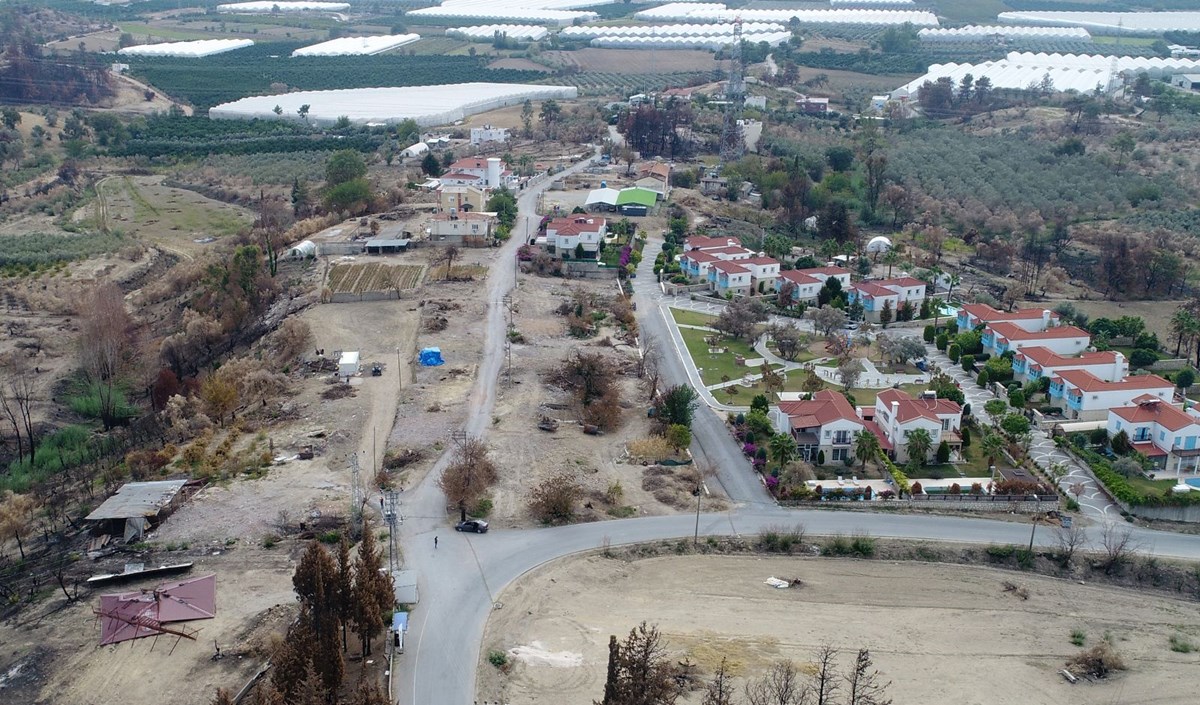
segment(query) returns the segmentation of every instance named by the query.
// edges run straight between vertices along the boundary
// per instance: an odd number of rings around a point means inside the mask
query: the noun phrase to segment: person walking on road
[[[434,539],[434,544],[435,550],[437,549],[438,545],[438,538],[436,535]]]

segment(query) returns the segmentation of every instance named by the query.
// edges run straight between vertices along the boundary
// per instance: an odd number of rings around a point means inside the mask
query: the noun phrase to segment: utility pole
[[[1032,556],[1034,542],[1034,538],[1039,517],[1039,513],[1035,513],[1032,518],[1031,532],[1028,550],[1028,553]],[[1035,500],[1038,500],[1040,509],[1040,500],[1034,494]]]
[[[389,527],[389,573],[398,569],[397,558],[399,554],[397,524],[402,522],[398,512],[398,492],[394,490],[387,490],[384,494],[384,518]]]
[[[505,375],[507,381],[511,382],[512,335],[514,330],[513,317],[513,299],[511,293],[504,295],[502,300],[507,309],[507,327],[504,342],[504,346],[506,362]]]

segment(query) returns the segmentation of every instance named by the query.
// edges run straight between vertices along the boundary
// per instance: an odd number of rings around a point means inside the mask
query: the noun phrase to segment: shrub
[[[981,370],[977,378],[977,384],[982,388],[986,388],[989,382],[989,371],[985,368]]]
[[[952,363],[959,363],[961,348],[956,342],[955,344],[950,345],[947,351],[947,355]]]
[[[564,523],[574,519],[575,504],[582,495],[582,487],[566,474],[562,474],[555,477],[548,478],[534,488],[529,498],[529,507],[534,517],[545,523]]]
[[[935,339],[935,347],[940,351],[946,352],[947,348],[949,339],[945,333],[937,335]]]
[[[823,466],[825,463],[825,455],[823,450],[819,450],[817,455],[816,464],[819,466]]]
[[[1019,388],[1009,392],[1008,399],[1011,406],[1017,409],[1020,409],[1024,407],[1026,401],[1024,392]]]
[[[1172,634],[1169,639],[1170,648],[1172,652],[1181,653],[1190,653],[1197,650],[1197,646],[1192,643],[1182,636],[1177,634]]]
[[[1138,348],[1133,350],[1130,356],[1130,364],[1135,367],[1147,367],[1153,364],[1159,360],[1159,356],[1156,351],[1145,348]]]
[[[975,356],[971,354],[963,354],[960,359],[963,370],[969,372],[973,370],[975,362]]]
[[[1100,643],[1088,650],[1081,652],[1067,662],[1067,666],[1075,673],[1080,673],[1097,678],[1105,678],[1113,672],[1125,670],[1126,666],[1121,658],[1115,651],[1107,640]]]
[[[933,325],[928,325],[924,327],[923,334],[923,338],[926,343],[934,343],[936,338],[935,329]]]
[[[850,545],[850,549],[853,554],[865,558],[873,557],[876,551],[876,547],[874,538],[864,534],[856,534],[851,540]]]
[[[936,453],[936,459],[937,463],[942,464],[948,463],[950,458],[950,448],[947,442],[943,440],[939,444]]]
[[[1025,416],[1015,413],[1009,413],[1000,421],[1000,427],[1007,433],[1012,436],[1018,436],[1029,432],[1030,426],[1030,422]]]
[[[910,493],[914,496],[923,494],[923,488],[920,482],[914,482],[911,484]]]
[[[488,662],[496,668],[502,670],[506,670],[509,665],[509,661],[506,653],[499,650],[492,650],[487,654]]]
[[[850,555],[853,551],[851,541],[845,535],[839,534],[829,538],[821,548],[821,555],[838,556]]]
[[[1185,369],[1178,372],[1175,376],[1174,380],[1176,386],[1182,389],[1186,389],[1192,386],[1195,382],[1195,373],[1190,369]]]
[[[1012,557],[1016,553],[1016,548],[1011,545],[990,545],[985,550],[988,556],[997,560],[1006,560]]]
[[[962,446],[965,448],[971,446],[971,436],[970,429],[965,426],[963,426],[960,430],[962,441]],[[966,414],[966,410],[964,410],[964,415]]]
[[[768,552],[790,554],[796,549],[802,548],[805,530],[803,525],[799,524],[791,528],[776,526],[766,527],[760,534],[756,545],[761,550]]]
[[[481,498],[474,506],[471,512],[472,516],[480,518],[486,518],[494,508],[493,501],[489,498]]]

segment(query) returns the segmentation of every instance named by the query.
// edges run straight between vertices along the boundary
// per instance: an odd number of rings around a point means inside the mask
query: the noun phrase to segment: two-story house
[[[494,239],[493,228],[497,219],[491,214],[466,211],[459,213],[446,213],[432,214],[426,224],[426,231],[429,241],[440,244],[473,247],[483,247],[490,246]]]
[[[770,410],[769,415],[778,432],[791,434],[796,441],[802,458],[811,462],[816,460],[819,452],[823,452],[826,463],[843,462],[853,457],[853,444],[856,436],[865,430],[864,423],[844,395],[832,390],[817,391],[810,400],[781,402]]]
[[[554,219],[548,222],[545,229],[544,243],[548,252],[562,259],[578,259],[577,246],[582,246],[583,259],[594,259],[598,257],[600,243],[607,237],[607,223],[604,218],[588,215],[577,214],[567,217]]]
[[[880,315],[885,308],[892,312],[892,321],[896,320],[896,312],[907,302],[915,311],[919,309],[926,296],[926,282],[907,276],[897,278],[859,282],[849,287],[847,299],[850,303],[859,302],[863,307],[864,317],[871,322],[880,323]]]
[[[735,296],[745,296],[751,293],[752,270],[741,262],[731,261],[718,261],[711,263],[708,272],[708,281],[713,292],[720,296],[731,294]]]
[[[941,442],[945,441],[950,448],[952,460],[961,456],[962,439],[960,434],[962,414],[962,406],[951,400],[937,398],[935,392],[926,392],[914,399],[898,389],[887,389],[877,395],[873,418],[867,428],[876,435],[882,448],[896,463],[907,463],[910,457],[908,451],[908,438],[915,429],[923,429],[929,433],[932,443],[926,461],[934,457]]]
[[[1069,357],[1058,354],[1048,348],[1040,346],[1031,346],[1018,349],[1012,360],[1013,371],[1017,380],[1023,382],[1052,377],[1059,372],[1073,369],[1086,370],[1102,380],[1111,382],[1123,379],[1129,374],[1129,366],[1127,360],[1122,353],[1115,351],[1100,351],[1086,352],[1076,357]]]
[[[1200,418],[1193,413],[1178,409],[1166,401],[1149,395],[1133,399],[1133,405],[1109,409],[1107,420],[1107,431],[1110,437],[1124,431],[1133,444],[1134,449],[1142,453],[1155,462],[1158,467],[1167,472],[1184,473],[1195,473],[1200,465]]]
[[[1090,343],[1090,335],[1084,330],[1072,325],[1062,325],[1048,328],[1041,331],[1030,331],[1012,322],[1004,321],[988,324],[982,334],[983,351],[997,357],[1010,350],[1015,351],[1034,346],[1043,347],[1061,356],[1076,356],[1084,352]]]
[[[1058,314],[1046,309],[1036,308],[1019,309],[1007,312],[998,310],[986,304],[965,304],[958,310],[956,321],[960,331],[972,330],[981,325],[1003,322],[1010,322],[1030,332],[1038,332],[1061,324],[1061,318]]]
[[[793,285],[792,294],[792,302],[810,304],[816,302],[820,291],[824,286],[827,279],[834,278],[838,280],[844,290],[848,290],[850,286],[850,271],[840,267],[822,267],[805,269],[781,271],[776,284],[777,291],[783,286],[785,281],[789,282]]]
[[[780,271],[780,264],[778,260],[765,256],[754,256],[737,262],[747,268],[751,273],[750,285],[752,293],[767,293],[775,290]]]
[[[722,246],[703,249],[697,248],[687,251],[680,256],[680,261],[682,272],[691,278],[707,281],[709,269],[713,263],[723,261],[741,261],[748,260],[756,255],[753,251],[737,246]]]
[[[1129,377],[1116,381],[1105,381],[1084,369],[1058,371],[1051,379],[1049,395],[1052,404],[1063,406],[1063,414],[1071,420],[1092,421],[1105,420],[1110,409],[1133,405],[1135,399],[1150,396],[1169,402],[1173,397],[1174,383],[1155,375],[1142,375]]]

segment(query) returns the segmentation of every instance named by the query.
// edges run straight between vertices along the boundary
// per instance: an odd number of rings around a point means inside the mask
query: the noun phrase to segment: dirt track
[[[738,676],[755,675],[776,659],[805,662],[825,642],[841,649],[844,664],[851,650],[868,647],[896,703],[951,703],[1001,705],[1194,702],[1197,655],[1171,652],[1167,639],[1175,633],[1200,642],[1200,623],[1195,604],[1034,576],[966,566],[817,559],[709,556],[652,558],[633,562],[592,556],[555,562],[525,577],[499,597],[504,606],[489,622],[482,650],[478,697],[517,705],[549,703],[586,705],[603,694],[608,635],[622,637],[643,619],[659,625],[673,655],[686,656],[709,672],[725,656]],[[1089,647],[1108,635],[1131,669],[1107,682],[1068,684],[1057,673],[1067,658],[1081,650],[1070,643],[1071,632],[1083,630]],[[491,649],[506,650],[517,662],[511,676],[502,676],[485,659]],[[777,590],[762,584],[769,576],[804,579],[804,588]],[[1031,592],[1027,602],[1001,590],[1004,579],[1017,582]],[[699,693],[691,693],[684,701],[699,702]]]

